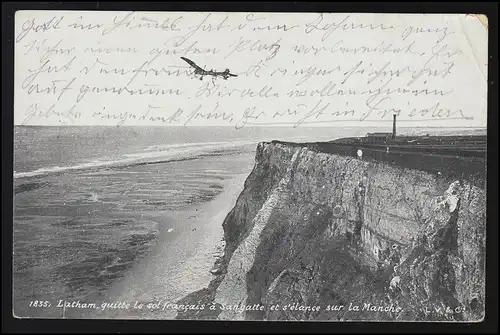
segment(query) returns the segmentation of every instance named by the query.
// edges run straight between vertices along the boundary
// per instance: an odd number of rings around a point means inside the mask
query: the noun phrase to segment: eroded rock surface
[[[225,255],[217,266],[219,273],[208,289],[188,297],[184,301],[202,300],[217,307],[214,311],[205,313],[202,318],[241,320],[399,320],[479,321],[484,317],[484,279],[486,190],[466,178],[446,177],[446,173],[434,174],[371,161],[317,152],[310,149],[278,143],[262,143],[258,146],[255,165],[235,206],[223,222],[226,244]],[[264,311],[246,311],[226,307],[264,304]],[[177,318],[201,318],[184,312]],[[319,310],[305,307],[320,306]],[[357,304],[360,310],[351,310]]]

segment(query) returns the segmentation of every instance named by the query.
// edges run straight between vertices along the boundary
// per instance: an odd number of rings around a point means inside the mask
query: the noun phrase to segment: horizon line
[[[385,126],[380,126],[376,125],[368,126],[342,126],[338,125],[334,126],[306,126],[294,127],[266,125],[256,125],[249,123],[249,127],[245,127],[238,129],[234,128],[234,126],[179,126],[157,125],[82,125],[34,125],[14,124],[14,127],[58,127],[62,128],[67,127],[102,127],[125,128],[146,128],[146,127],[163,128],[232,128],[236,130],[252,128],[277,128],[284,129],[289,128],[289,129],[312,128],[340,128],[338,127],[347,128],[388,128]],[[476,129],[487,130],[487,126],[399,126],[398,129],[425,129],[429,128],[444,129]]]

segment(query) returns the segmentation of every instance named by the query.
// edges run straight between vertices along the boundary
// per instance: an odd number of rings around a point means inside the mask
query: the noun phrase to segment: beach
[[[14,154],[14,236],[13,289],[14,313],[15,317],[56,318],[175,318],[175,310],[112,308],[116,304],[122,306],[141,301],[146,304],[164,301],[174,303],[186,295],[207,286],[212,277],[211,269],[224,247],[222,223],[234,204],[254,164],[255,149],[260,141],[278,137],[298,140],[307,134],[275,129],[246,129],[236,133],[226,128],[213,127],[192,129],[133,127],[16,127]],[[317,137],[325,136],[330,130],[316,131]],[[103,303],[112,307],[101,309]]]
[[[234,205],[237,198],[243,187],[246,174],[240,174],[224,182],[224,191],[212,200],[208,202],[193,206],[187,210],[166,212],[144,213],[144,216],[159,221],[160,232],[157,244],[150,254],[135,266],[131,270],[125,278],[117,283],[107,292],[105,302],[127,302],[133,305],[144,304],[143,308],[100,310],[87,316],[94,318],[173,319],[177,312],[173,309],[162,309],[168,303],[174,304],[186,295],[207,286],[213,276],[210,272],[217,258],[221,256],[224,248],[222,224],[225,217]],[[145,307],[149,304],[150,308]]]
[[[173,301],[208,284],[211,278],[210,270],[216,258],[223,250],[222,222],[234,203],[253,164],[252,155],[245,151],[203,156],[194,160],[182,160],[159,164],[128,167],[123,171],[81,171],[54,176],[32,177],[25,181],[19,180],[16,212],[15,239],[15,299],[19,313],[37,317],[62,318],[174,318],[176,313],[161,315],[150,310],[138,314],[132,309],[61,308],[59,302],[86,304],[97,304],[130,301],[154,302],[160,299]],[[25,304],[32,300],[50,300],[51,307],[40,309],[31,308]],[[62,186],[55,180],[67,180]]]
[[[214,276],[209,272],[224,249],[222,223],[234,205],[255,163],[255,150],[259,142],[275,139],[294,141],[315,141],[364,134],[366,129],[296,129],[243,129],[236,133],[226,128],[208,127],[188,130],[184,129],[136,127],[123,128],[109,127],[16,127],[14,154],[13,296],[14,316],[22,318],[69,318],[174,319],[177,313],[172,305],[188,295],[206,287]],[[134,308],[142,303],[145,308]]]

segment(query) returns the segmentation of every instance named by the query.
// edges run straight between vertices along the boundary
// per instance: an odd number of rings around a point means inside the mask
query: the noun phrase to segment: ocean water
[[[257,143],[264,140],[311,141],[329,140],[349,136],[360,136],[376,130],[364,128],[246,128],[241,129],[210,127],[203,128],[119,127],[14,127],[14,154],[13,297],[15,315],[20,317],[55,316],[46,314],[46,310],[29,307],[30,300],[82,300],[105,296],[108,289],[119,280],[127,276],[131,268],[150,253],[161,238],[159,223],[151,213],[187,210],[195,205],[211,201],[224,191],[224,182],[236,175],[249,174],[253,166]],[[182,245],[190,241],[176,241]]]
[[[128,127],[16,127],[14,137],[14,260],[13,264],[14,282],[14,314],[21,317],[43,315],[43,311],[28,307],[30,301],[50,299],[83,300],[91,296],[103,295],[112,284],[127,274],[134,264],[149,253],[158,241],[159,233],[158,222],[147,218],[146,212],[183,210],[200,203],[210,201],[223,191],[223,181],[236,174],[249,173],[253,166],[256,145],[259,141],[276,139],[302,141],[331,139],[332,129],[310,131],[306,129],[268,129],[186,128]]]

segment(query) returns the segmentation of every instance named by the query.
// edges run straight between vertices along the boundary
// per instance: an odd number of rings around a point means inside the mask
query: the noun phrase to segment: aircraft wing
[[[194,68],[198,70],[202,70],[201,68],[192,61],[184,57],[179,57],[187,63]]]

